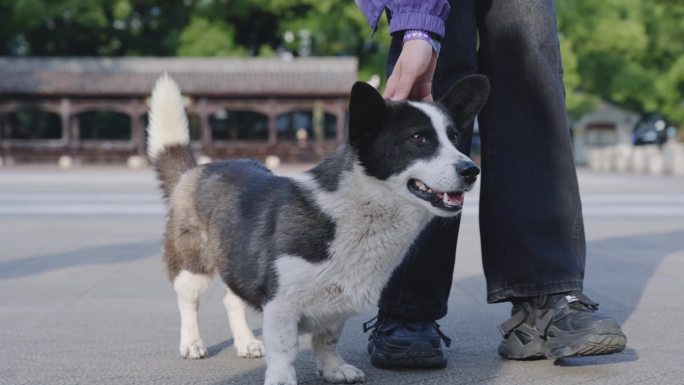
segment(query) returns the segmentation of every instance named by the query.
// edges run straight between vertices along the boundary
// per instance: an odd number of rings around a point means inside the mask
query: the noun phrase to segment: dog
[[[335,347],[346,319],[375,305],[385,284],[417,236],[433,217],[456,217],[462,210],[464,192],[472,188],[480,169],[455,147],[462,131],[471,124],[486,101],[490,89],[487,78],[478,74],[461,79],[438,103],[386,100],[370,85],[358,81],[351,90],[347,141],[333,155],[311,170],[291,178],[276,176],[255,160],[218,161],[198,166],[191,152],[188,126],[179,87],[165,74],[157,82],[152,93],[149,126],[148,154],[159,176],[162,192],[169,205],[164,241],[164,261],[177,296],[181,319],[180,353],[184,358],[198,359],[208,354],[198,331],[198,299],[217,272],[228,288],[224,300],[238,356],[243,357],[266,357],[265,385],[297,384],[294,362],[298,351],[298,333],[311,333],[318,373],[330,383],[363,383],[365,373],[344,361]],[[253,334],[245,320],[246,303],[263,312],[263,345]]]

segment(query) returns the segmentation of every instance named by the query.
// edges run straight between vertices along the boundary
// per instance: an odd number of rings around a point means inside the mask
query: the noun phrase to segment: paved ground
[[[221,301],[223,290],[215,281],[203,298],[200,326],[211,356],[201,361],[182,361],[177,352],[179,319],[173,292],[160,263],[160,236],[163,224],[163,211],[152,172],[109,168],[86,168],[68,171],[40,168],[0,169],[0,384],[260,384],[263,378],[264,361],[236,358]],[[447,350],[449,366],[439,371],[381,371],[370,366],[365,353],[366,336],[362,334],[360,324],[372,315],[367,313],[349,321],[340,345],[343,356],[366,372],[370,384],[684,384],[684,178],[598,174],[582,171],[580,177],[585,209],[588,244],[587,294],[601,303],[601,308],[621,320],[629,339],[627,351],[613,356],[530,362],[505,362],[495,354],[499,336],[495,326],[507,317],[508,305],[487,305],[479,255],[475,194],[470,197],[464,217],[449,315],[442,322],[444,331],[455,339],[454,346]],[[297,367],[301,384],[323,384],[316,376],[308,339],[303,336]],[[250,323],[259,334],[259,315],[252,313]]]

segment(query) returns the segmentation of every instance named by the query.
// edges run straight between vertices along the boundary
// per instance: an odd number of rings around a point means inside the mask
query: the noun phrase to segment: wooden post
[[[80,124],[77,113],[69,119],[68,125],[70,133],[70,137],[69,146],[70,150],[74,153],[78,151],[80,144]]]
[[[200,128],[202,148],[202,152],[206,155],[211,156],[211,152],[212,142],[213,141],[211,129],[209,122],[209,115],[207,106],[207,102],[206,98],[202,97],[198,99],[197,108],[197,114],[200,121]]]
[[[128,109],[129,116],[131,120],[131,139],[134,145],[136,150],[136,154],[142,156],[145,154],[145,136],[144,129],[142,126],[140,116],[141,106],[143,102],[136,99],[132,99],[130,107]]]
[[[346,112],[346,104],[344,99],[337,99],[337,109],[336,118],[337,128],[336,139],[338,143],[343,143],[346,139],[346,128],[345,124]]]
[[[4,162],[3,156],[7,151],[8,144],[7,137],[7,117],[8,113],[2,109],[0,109],[0,162]]]
[[[269,106],[267,115],[268,119],[268,142],[269,146],[274,146],[277,142],[277,116],[278,116],[276,108],[276,102],[272,97],[268,102],[268,106]]]
[[[70,126],[70,114],[71,104],[70,99],[65,97],[61,99],[60,106],[60,113],[62,133],[62,142],[65,148],[69,148],[72,138],[72,134]]]

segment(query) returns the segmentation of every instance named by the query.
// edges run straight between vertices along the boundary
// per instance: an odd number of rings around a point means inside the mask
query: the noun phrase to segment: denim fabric
[[[585,263],[585,242],[580,200],[565,106],[561,63],[555,18],[555,2],[551,0],[455,0],[451,2],[452,11],[446,23],[446,30],[433,85],[433,94],[437,100],[457,80],[465,75],[477,72],[487,75],[492,86],[487,104],[478,116],[482,146],[480,212],[480,227],[483,265],[487,282],[487,302],[494,303],[524,297],[582,289]],[[383,292],[379,306],[383,313],[413,319],[434,320],[445,316],[451,286],[459,221],[437,219],[423,231]],[[390,73],[401,49],[401,42],[394,39],[387,64]],[[459,144],[465,153],[470,144],[470,136]],[[480,39],[479,51],[477,47],[478,32]]]

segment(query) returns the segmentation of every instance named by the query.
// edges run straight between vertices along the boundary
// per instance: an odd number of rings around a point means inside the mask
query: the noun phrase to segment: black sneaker
[[[499,327],[503,335],[503,340],[500,345],[498,351],[501,356],[508,359],[522,360],[594,355],[610,354],[622,351],[626,344],[626,338],[616,320],[597,312],[598,303],[592,301],[581,293],[572,293],[536,297],[513,305],[512,317]]]
[[[448,348],[451,344],[451,339],[444,335],[435,321],[410,321],[395,319],[390,317],[378,316],[365,323],[363,327],[364,331],[373,330],[369,338],[368,351],[373,366],[380,368],[442,368],[446,366],[446,360],[441,344],[443,340]]]

